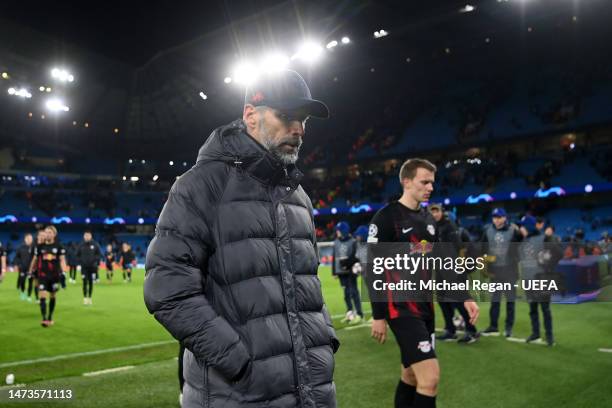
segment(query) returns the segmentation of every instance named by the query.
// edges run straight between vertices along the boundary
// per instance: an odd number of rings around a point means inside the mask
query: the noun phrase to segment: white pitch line
[[[604,348],[599,348],[598,351],[608,353],[612,353],[612,349]]]
[[[372,326],[371,323],[364,322],[364,323],[354,325],[350,326],[346,326],[342,328],[338,329],[339,330],[353,330],[361,328],[370,327]]]
[[[78,357],[96,355],[144,348],[173,343],[179,343],[175,340],[166,340],[168,341],[163,341],[139,344],[135,345],[120,347],[98,350],[60,355],[35,359],[9,362],[0,364],[0,368],[24,365],[45,362],[74,358]]]
[[[331,315],[331,318],[333,319],[342,318],[340,317],[344,317],[347,315],[345,314],[334,314],[336,315]],[[367,310],[363,310],[364,314],[367,313],[371,313],[371,311]]]
[[[24,387],[27,385],[24,383],[20,384],[16,384],[0,386],[0,390],[4,389],[19,388]]]
[[[96,371],[91,372],[83,373],[83,376],[94,376],[117,372],[124,371],[134,368],[134,366],[130,365],[131,366],[126,366],[108,369]]]

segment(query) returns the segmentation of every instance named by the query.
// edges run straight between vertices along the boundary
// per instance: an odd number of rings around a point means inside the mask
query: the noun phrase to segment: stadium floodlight
[[[341,43],[344,44],[349,44],[350,42],[350,38],[347,36],[345,36],[341,38]]]
[[[326,46],[327,49],[331,49],[337,46],[338,44],[339,43],[335,40],[333,40],[329,42]]]
[[[224,79],[224,83],[228,84],[232,82],[232,78],[228,76],[229,77],[225,77]]]
[[[64,104],[63,101],[54,98],[47,101],[46,104],[47,109],[54,112],[64,111],[65,112],[69,111],[69,107]]]
[[[124,176],[122,177],[123,181],[126,181],[128,179],[126,178],[128,177]]]
[[[131,164],[133,163],[133,159],[129,159],[128,161],[130,165]]]
[[[199,92],[199,96],[204,100],[207,100],[208,96],[205,94],[203,93],[205,92]]]
[[[236,65],[233,70],[233,74],[232,78],[235,83],[244,85],[248,85],[255,81],[258,77],[259,73],[256,67],[250,62],[245,61]]]
[[[142,159],[141,162],[141,164],[146,164],[146,160]]]
[[[2,72],[1,77],[4,79],[9,79],[9,74],[6,72]]]
[[[374,32],[374,38],[379,39],[384,37],[390,34],[385,30],[383,29],[379,30]]]
[[[40,86],[39,89],[40,92],[44,92],[45,91],[45,87],[44,86]]]
[[[135,182],[139,181],[139,177],[137,176],[131,176],[130,179],[131,181]]]
[[[267,55],[262,59],[260,66],[262,72],[268,73],[272,73],[281,71],[287,68],[289,64],[289,58],[285,55],[279,52],[275,52]]]
[[[169,165],[172,166],[174,165],[174,162],[173,161],[169,161]]]
[[[52,78],[56,79],[62,82],[72,82],[74,81],[74,77],[71,73],[64,69],[54,68],[51,70],[51,74]]]
[[[158,175],[154,175],[152,179],[153,181],[157,181],[159,177]]]
[[[586,193],[591,193],[593,190],[593,186],[591,184],[587,184],[584,189]]]
[[[25,88],[17,89],[12,87],[8,89],[8,93],[13,96],[16,96],[24,98],[31,98],[32,96],[30,92],[26,89]]]
[[[475,10],[475,7],[469,4],[467,4],[458,11],[461,13],[466,13],[471,12]]]
[[[144,219],[142,218],[138,218],[138,223],[140,224],[144,224]]]
[[[319,45],[312,41],[308,41],[301,46],[296,54],[292,56],[292,59],[299,59],[304,61],[308,63],[313,63],[317,61],[322,55],[323,48]]]

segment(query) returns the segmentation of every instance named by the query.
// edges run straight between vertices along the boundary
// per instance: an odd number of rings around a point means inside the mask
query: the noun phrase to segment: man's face
[[[503,227],[505,225],[506,221],[506,217],[502,216],[494,216],[492,219],[493,223],[497,229],[499,229]]]
[[[298,111],[292,112],[283,112],[269,108],[259,112],[258,134],[260,142],[276,157],[285,164],[293,164],[297,161],[300,148],[302,144],[302,139],[305,133],[305,126],[308,116],[303,112]]]
[[[107,252],[112,252],[112,247],[111,245],[107,245]]]
[[[439,208],[435,207],[437,208],[431,208],[430,211],[431,214],[437,223],[438,222],[442,219],[442,212]]]
[[[45,242],[46,240],[46,235],[45,230],[42,230],[38,232],[37,237],[37,243],[39,243],[40,244]]]
[[[88,232],[86,232],[83,237],[84,237],[85,242],[89,242],[92,238],[92,234]]]
[[[31,245],[33,240],[32,235],[29,234],[25,236],[24,239],[25,244],[29,246],[30,245]]]
[[[540,232],[544,227],[544,222],[536,222],[536,227]]]
[[[128,245],[124,243],[123,245],[122,243],[122,248],[123,252],[127,252],[128,250]]]
[[[55,233],[52,229],[48,228],[47,228],[44,230],[45,240],[46,243],[51,243],[54,241],[55,237]]]
[[[405,178],[402,183],[405,192],[406,192],[415,200],[420,203],[428,201],[433,191],[433,184],[435,180],[435,173],[424,168],[418,168],[416,171],[415,177],[412,179]]]

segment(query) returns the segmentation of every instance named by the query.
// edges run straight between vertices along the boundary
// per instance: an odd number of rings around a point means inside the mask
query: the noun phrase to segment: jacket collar
[[[244,122],[240,119],[234,121],[227,125],[216,129],[209,137],[199,152],[197,162],[210,161],[222,161],[230,163],[246,171],[263,184],[272,185],[285,185],[296,189],[303,177],[300,170],[293,164],[286,166],[246,132]]]

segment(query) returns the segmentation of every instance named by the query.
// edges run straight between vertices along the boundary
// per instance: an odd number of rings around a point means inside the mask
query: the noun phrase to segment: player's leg
[[[84,305],[88,304],[87,299],[89,281],[87,278],[87,267],[82,266],[81,271],[82,282],[83,302]]]
[[[353,320],[353,312],[352,301],[350,293],[349,284],[349,275],[338,275],[341,286],[343,290],[345,304],[347,309],[346,316],[341,322],[349,322]]]
[[[416,378],[417,385],[414,400],[412,407],[417,408],[434,408],[436,404],[436,396],[438,391],[438,387],[440,375],[440,370],[438,360],[435,358],[431,358],[413,364],[411,367]]]
[[[394,404],[395,408],[412,407],[416,391],[417,381],[415,374],[411,367],[405,367],[401,364],[401,375],[400,380],[397,385],[394,400]]]
[[[34,286],[34,291],[36,300],[39,301],[39,292],[40,290],[39,285],[39,281],[36,275],[34,278],[33,284]]]
[[[464,321],[466,330],[466,333],[470,333],[472,335],[477,335],[478,333],[476,326],[471,324],[469,314],[465,308],[465,307],[462,302],[458,302],[454,303],[454,305],[457,310],[458,310]]]
[[[92,267],[91,270],[91,279],[88,293],[89,303],[90,304],[92,304],[92,300],[93,284],[97,279],[97,267]]]
[[[42,321],[41,324],[44,328],[48,326],[47,315],[47,295],[48,293],[46,289],[45,283],[41,283],[40,285],[39,296],[39,301],[40,299],[39,305],[42,317]]]
[[[504,335],[507,337],[511,337],[514,323],[515,319],[515,309],[516,289],[514,286],[515,282],[511,281],[511,287],[510,291],[503,292],[506,297],[506,311],[505,330]]]
[[[483,332],[484,335],[498,335],[499,333],[498,327],[498,323],[500,311],[501,293],[496,291],[491,294],[490,317],[490,322],[489,326]]]
[[[351,274],[349,277],[350,294],[355,310],[357,314],[357,318],[352,323],[356,323],[362,320],[364,316],[363,315],[360,296],[359,292],[358,285],[357,275]]]
[[[123,279],[125,283],[126,281],[127,283],[127,269],[124,265],[122,268]]]
[[[57,286],[54,286],[53,290],[50,293],[49,310],[48,319],[47,317],[48,325],[52,325],[54,324],[53,317],[53,313],[55,309],[56,301]],[[59,285],[59,282],[58,284],[55,285]]]
[[[20,299],[25,301],[26,297],[25,285],[27,277],[26,273],[22,272],[19,272],[19,275],[17,283],[17,288],[20,294]]]
[[[538,306],[538,302],[531,300],[529,303],[529,314],[531,322],[532,331],[531,335],[527,338],[527,342],[531,342],[540,338],[539,315]]]
[[[127,270],[127,276],[128,282],[131,282],[132,278],[132,268],[130,265]]]
[[[540,302],[541,307],[542,309],[544,324],[546,339],[547,344],[550,346],[554,345],[554,340],[552,322],[552,316],[550,306],[550,298],[546,301]]]
[[[445,324],[445,332],[441,335],[436,338],[439,340],[445,341],[456,340],[456,329],[453,320],[454,308],[452,303],[447,301],[444,298],[444,293],[440,292],[438,295],[438,299],[441,299],[438,302],[444,318]]]
[[[388,320],[389,326],[400,348],[402,366],[411,369],[402,369],[401,377],[397,387],[395,396],[396,408],[405,407],[435,407],[435,398],[439,376],[439,369],[434,348],[435,344],[435,325],[433,319],[427,321],[415,318],[399,318]]]

